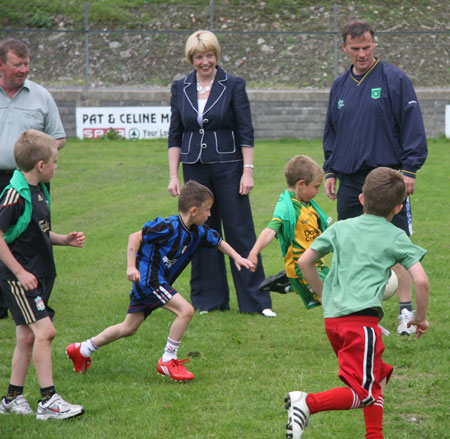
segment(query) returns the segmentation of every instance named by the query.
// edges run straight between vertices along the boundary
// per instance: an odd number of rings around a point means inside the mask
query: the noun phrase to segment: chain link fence
[[[86,21],[85,30],[38,30],[34,29],[0,30],[0,39],[15,38],[23,40],[31,48],[31,67],[30,78],[44,85],[55,87],[70,86],[85,88],[114,87],[169,87],[172,81],[189,73],[193,69],[184,58],[184,45],[187,38],[195,29],[212,27],[214,22],[211,10],[203,10],[203,25],[187,30],[113,30],[90,28]],[[330,30],[310,31],[255,31],[229,30],[230,24],[213,29],[219,39],[222,49],[220,64],[226,71],[245,78],[249,88],[268,88],[283,89],[306,88],[329,88],[335,76],[344,72],[349,66],[349,60],[340,47],[340,36],[337,29],[348,15],[341,10],[339,17],[335,8],[321,13],[327,17],[321,24],[330,26]],[[384,31],[380,28],[376,33],[377,43],[376,56],[403,69],[417,87],[449,88],[450,84],[450,30],[410,31]]]

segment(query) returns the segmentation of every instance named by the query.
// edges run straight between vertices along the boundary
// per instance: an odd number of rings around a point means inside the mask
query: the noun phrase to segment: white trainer
[[[20,395],[8,403],[7,404],[6,399],[7,398],[3,397],[0,406],[0,414],[10,414],[29,415],[34,413],[29,404],[27,400],[21,395]]]
[[[58,394],[55,394],[44,404],[39,400],[37,413],[36,418],[40,420],[55,419],[66,419],[81,415],[85,412],[81,405],[73,405],[67,402]]]
[[[416,327],[417,326],[413,325],[408,328],[407,323],[414,318],[414,312],[412,312],[404,308],[398,316],[399,326],[398,324],[397,333],[399,335],[414,335],[416,332]]]
[[[309,422],[310,410],[306,402],[307,393],[298,391],[294,391],[289,393],[285,400],[285,408],[288,409],[288,423],[286,427],[286,439],[300,439],[302,436],[305,429]]]
[[[272,309],[268,308],[265,309],[261,311],[261,313],[263,316],[268,317],[276,317],[277,315]]]

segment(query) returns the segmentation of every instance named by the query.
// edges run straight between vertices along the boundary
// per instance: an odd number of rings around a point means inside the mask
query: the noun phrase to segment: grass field
[[[84,249],[57,247],[55,253],[58,275],[50,304],[57,310],[54,323],[59,333],[53,344],[54,377],[58,392],[70,402],[84,405],[86,413],[83,417],[67,421],[39,422],[34,417],[0,416],[0,437],[81,439],[102,438],[255,438],[268,439],[283,438],[287,419],[283,398],[291,390],[319,391],[342,385],[337,377],[337,363],[324,331],[321,309],[305,310],[299,298],[292,294],[284,295],[272,294],[273,306],[279,317],[273,319],[238,313],[233,290],[230,311],[194,316],[181,345],[180,358],[188,357],[195,381],[185,384],[174,383],[156,375],[156,363],[162,352],[173,316],[159,309],[143,325],[136,335],[104,347],[93,356],[93,364],[86,375],[75,374],[63,351],[69,343],[91,337],[106,327],[123,319],[127,309],[130,285],[126,277],[126,247],[129,234],[138,230],[146,220],[176,213],[176,201],[167,193],[168,175],[166,141],[69,141],[59,158],[59,167],[52,182],[52,229],[59,234],[82,229],[88,240]],[[384,427],[386,439],[441,439],[449,437],[448,404],[449,386],[449,226],[450,208],[447,200],[449,183],[449,140],[431,139],[428,161],[418,176],[416,192],[412,198],[415,231],[413,241],[429,250],[423,262],[431,283],[429,319],[432,325],[430,332],[419,340],[396,336],[398,306],[395,298],[386,303],[383,324],[392,334],[384,340],[386,348],[384,359],[396,368],[385,395]],[[255,186],[251,198],[257,234],[269,221],[279,194],[285,189],[283,171],[285,163],[295,154],[307,154],[322,163],[321,141],[258,141],[255,162]],[[365,437],[363,415],[361,411],[330,412],[314,415],[304,437],[319,439],[338,438],[349,439]],[[0,395],[6,393],[10,374],[10,359],[14,346],[14,323],[9,319],[0,321]],[[283,268],[278,242],[274,242],[262,253],[266,274],[272,274]],[[35,409],[39,393],[35,372],[31,368],[24,393]],[[177,290],[189,299],[189,272],[188,268],[175,284]],[[316,199],[325,211],[335,219],[335,205],[321,192]]]

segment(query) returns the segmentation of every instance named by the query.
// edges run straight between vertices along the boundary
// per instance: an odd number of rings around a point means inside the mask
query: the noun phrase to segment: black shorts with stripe
[[[38,286],[35,290],[25,291],[22,285],[16,280],[12,280],[0,279],[0,285],[5,301],[14,321],[17,326],[22,325],[28,325],[33,323],[46,317],[53,319],[54,314],[54,310],[48,306],[49,297],[52,290],[55,278],[42,278],[38,279]]]

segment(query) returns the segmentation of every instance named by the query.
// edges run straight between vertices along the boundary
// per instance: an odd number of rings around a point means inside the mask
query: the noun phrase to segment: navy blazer
[[[242,160],[241,146],[254,147],[254,133],[249,102],[245,87],[245,81],[241,78],[228,74],[217,66],[217,72],[203,114],[202,127],[198,121],[198,106],[195,71],[184,78],[174,82],[171,89],[171,118],[169,131],[168,146],[181,148],[180,159],[182,163],[191,164],[199,162],[204,163],[232,162]]]

